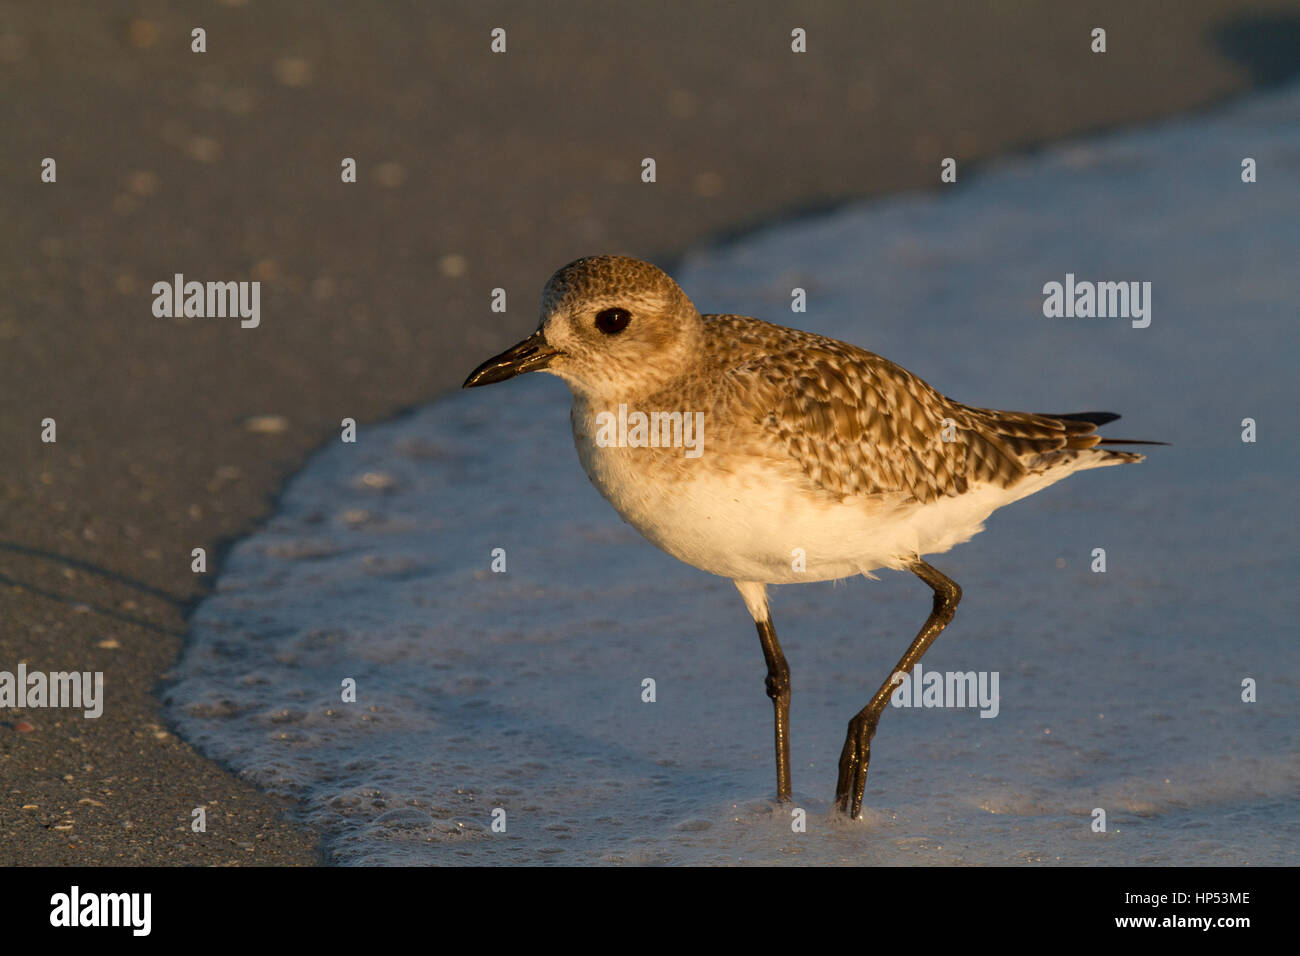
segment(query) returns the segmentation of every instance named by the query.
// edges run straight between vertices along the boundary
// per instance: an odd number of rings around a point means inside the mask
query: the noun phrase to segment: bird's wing
[[[730,394],[747,406],[740,412],[760,424],[772,444],[788,453],[812,483],[835,496],[898,494],[923,502],[961,494],[980,483],[1008,487],[1024,478],[1045,453],[1068,448],[1087,448],[1099,441],[1093,422],[977,408],[954,402],[905,369],[877,355],[837,341],[803,334],[799,346],[752,359],[729,369],[724,375],[734,386]]]

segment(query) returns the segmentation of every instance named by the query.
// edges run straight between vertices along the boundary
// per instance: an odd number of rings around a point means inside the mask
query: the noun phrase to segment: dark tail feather
[[[1045,417],[1066,420],[1081,421],[1090,423],[1099,426],[1116,420],[1120,418],[1119,414],[1108,412],[1080,412],[1076,413],[1059,414],[1037,413]]]
[[[1097,427],[1119,419],[1120,415],[1116,413],[1096,411],[1098,412],[1082,412],[1062,414],[1047,414],[1043,416],[1063,420],[1087,422]],[[1096,445],[1155,445],[1166,446],[1170,444],[1166,442],[1143,440],[1132,440],[1112,438],[1100,438]]]
[[[1103,438],[1097,443],[1100,445],[1147,445],[1170,446],[1168,442],[1144,440],[1129,440],[1109,438]]]

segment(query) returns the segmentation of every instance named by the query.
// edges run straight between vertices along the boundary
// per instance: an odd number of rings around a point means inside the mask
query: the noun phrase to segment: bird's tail
[[[1109,412],[1075,412],[1077,413],[1055,414],[1039,413],[1042,417],[1053,418],[1066,421],[1082,422],[1092,424],[1094,428],[1085,433],[1089,439],[1093,437],[1091,433],[1097,427],[1119,419],[1120,414]],[[1123,445],[1143,445],[1166,446],[1170,443],[1160,441],[1121,439],[1097,436],[1092,446]],[[1138,455],[1131,460],[1141,461],[1144,456]]]

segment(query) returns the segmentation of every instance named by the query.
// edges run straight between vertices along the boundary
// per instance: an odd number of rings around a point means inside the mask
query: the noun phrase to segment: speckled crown
[[[673,279],[653,264],[635,258],[605,255],[580,258],[558,269],[547,283],[542,298],[541,309],[544,314],[553,310],[561,303],[593,299],[612,300],[621,298],[634,299],[657,297],[670,309],[680,308],[694,310],[693,304]]]

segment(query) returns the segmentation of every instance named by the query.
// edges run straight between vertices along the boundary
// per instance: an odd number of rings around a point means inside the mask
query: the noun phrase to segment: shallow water
[[[1083,473],[993,516],[985,534],[932,561],[965,589],[956,619],[923,661],[927,670],[999,672],[999,715],[982,720],[975,709],[889,709],[873,746],[865,820],[851,824],[829,811],[845,723],[882,681],[929,611],[929,590],[909,574],[775,589],[772,614],[792,668],[794,805],[807,812],[806,832],[792,832],[790,808],[775,803],[770,713],[758,640],[733,585],[676,562],[639,538],[588,485],[571,446],[564,384],[542,375],[454,396],[319,452],[285,490],[277,515],[231,551],[214,593],[193,614],[191,638],[164,701],[180,734],[264,789],[293,797],[335,863],[1293,864],[1300,862],[1297,613],[1296,307],[1300,294],[1300,86],[1206,115],[1069,144],[988,167],[939,192],[850,206],[826,218],[788,223],[688,257],[676,276],[703,311],[739,311],[836,336],[890,357],[961,401],[993,407],[1057,411],[1104,408],[1126,413],[1108,434],[1172,441],[1140,465]],[[1070,272],[1082,279],[1151,281],[1152,325],[1139,330],[1123,319],[1045,319],[1041,287]],[[1240,183],[1241,157],[1257,159],[1260,182]],[[808,289],[808,313],[790,313],[791,287]],[[1242,418],[1257,419],[1259,442],[1240,441]],[[1258,680],[1258,703],[1241,702],[1241,681]],[[357,703],[339,702],[343,679],[356,680]],[[505,548],[507,572],[491,572],[492,549]],[[1106,549],[1106,573],[1089,571],[1096,547]],[[1092,832],[1093,808],[1106,810],[1107,833]],[[505,809],[506,832],[491,832],[493,809]],[[643,679],[655,680],[656,701],[642,702]]]

